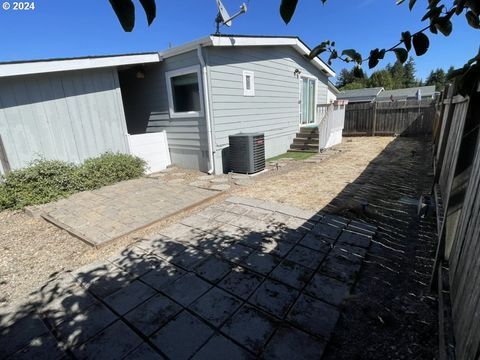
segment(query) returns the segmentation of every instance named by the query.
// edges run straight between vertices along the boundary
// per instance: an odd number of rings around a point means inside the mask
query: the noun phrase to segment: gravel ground
[[[196,209],[162,221],[146,229],[128,235],[98,250],[93,249],[68,233],[42,220],[31,218],[20,211],[0,211],[0,222],[2,230],[0,234],[0,246],[3,252],[0,261],[0,306],[20,302],[32,291],[36,289],[53,274],[77,268],[89,263],[109,256],[141,237],[156,233],[159,229],[184,217]],[[232,193],[257,198],[287,203],[301,208],[319,210],[331,201],[348,183],[353,181],[372,160],[391,142],[393,138],[382,138],[352,138],[337,147],[338,151],[327,151],[326,159],[318,163],[284,160],[271,164],[268,171],[253,177],[252,185],[243,187],[234,185],[231,179],[229,183],[233,186],[230,191],[202,205],[202,207],[221,200]],[[161,176],[168,181],[179,177],[178,172],[188,183],[205,174],[190,170],[173,168]]]

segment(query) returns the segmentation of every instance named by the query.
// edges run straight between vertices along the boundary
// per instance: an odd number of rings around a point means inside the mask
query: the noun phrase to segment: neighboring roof
[[[340,91],[330,80],[328,82],[328,86],[330,90],[331,91],[336,95],[337,95],[341,92]]]
[[[160,52],[160,58],[166,58],[196,49],[200,46],[227,47],[256,46],[289,46],[293,48],[302,55],[306,56],[312,51],[300,38],[292,36],[271,36],[227,35],[211,35],[206,37],[193,41],[183,45]],[[334,70],[319,58],[317,57],[311,60],[312,64],[328,76],[335,76]]]
[[[290,46],[303,55],[308,55],[311,50],[298,37],[294,37],[229,35],[211,35],[159,53],[150,53],[96,56],[25,61],[6,62],[0,63],[0,77],[32,74],[86,69],[159,62],[166,58],[206,46],[223,47],[254,46]],[[317,57],[310,61],[316,67],[328,76],[335,76],[333,69]]]
[[[419,90],[421,97],[429,97],[433,98],[435,95],[435,86],[424,86],[422,87],[416,87],[400,89],[392,90],[387,90],[378,95],[377,99],[380,101],[395,99],[393,100],[405,100],[411,98],[416,98]]]
[[[349,100],[349,103],[362,102],[373,102],[376,98],[384,89],[383,87],[377,87],[373,88],[367,88],[350,90],[342,91],[340,93],[337,97],[338,100]]]
[[[24,61],[0,62],[0,77],[23,75],[64,71],[110,67],[135,64],[160,62],[159,53],[139,53],[137,54],[111,55],[101,56],[92,56],[72,58],[64,58]]]

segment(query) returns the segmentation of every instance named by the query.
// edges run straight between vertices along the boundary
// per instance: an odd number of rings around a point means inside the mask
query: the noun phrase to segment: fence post
[[[375,136],[376,129],[377,115],[377,105],[376,101],[374,101],[373,106],[373,114],[372,131],[372,136]]]

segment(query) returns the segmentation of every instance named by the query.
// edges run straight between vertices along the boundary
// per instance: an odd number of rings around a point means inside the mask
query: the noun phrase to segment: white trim
[[[255,72],[251,71],[244,70],[242,75],[243,81],[243,86],[244,96],[252,97],[255,96],[255,78],[254,73]],[[250,89],[247,89],[247,77],[250,77]]]
[[[179,69],[171,71],[165,73],[167,91],[169,107],[169,113],[171,118],[185,118],[202,117],[204,114],[203,93],[201,75],[201,69],[199,65],[195,65],[188,67]],[[179,112],[175,112],[174,108],[173,99],[173,94],[171,86],[171,78],[192,73],[197,73],[197,78],[199,91],[199,95],[200,111]]]
[[[316,124],[318,120],[317,117],[318,94],[318,86],[319,82],[318,78],[315,77],[309,74],[304,74],[306,75],[301,75],[299,78],[299,99],[300,110],[299,127],[306,126],[311,126],[312,124]],[[303,79],[312,80],[315,82],[314,89],[314,99],[313,122],[311,123],[302,124],[303,110],[303,101],[302,97],[303,93]]]
[[[155,53],[153,54],[125,55],[93,58],[75,59],[69,59],[45,61],[28,62],[22,63],[0,64],[0,78],[2,77],[24,75],[65,71],[111,67],[126,65],[146,63],[153,63],[160,62],[159,53]]]

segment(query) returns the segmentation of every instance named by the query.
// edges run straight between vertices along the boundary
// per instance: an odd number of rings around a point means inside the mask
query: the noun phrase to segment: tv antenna
[[[238,12],[232,16],[229,15],[225,7],[221,1],[222,0],[216,0],[217,6],[219,11],[217,16],[215,20],[216,24],[216,35],[220,35],[220,26],[223,25],[230,27],[232,26],[232,20],[247,12],[247,6],[244,2],[242,5],[239,12]]]

